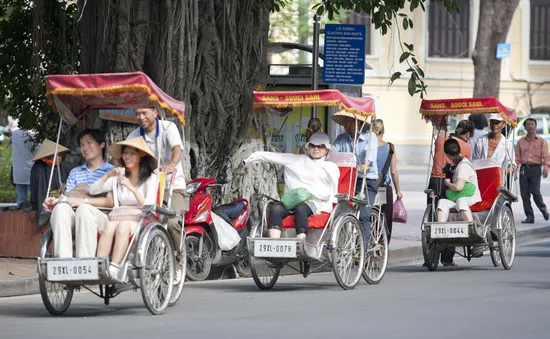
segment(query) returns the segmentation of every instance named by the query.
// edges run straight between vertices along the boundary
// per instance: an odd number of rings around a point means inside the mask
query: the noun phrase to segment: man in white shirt
[[[158,117],[158,112],[152,108],[142,108],[134,110],[140,126],[131,133],[127,138],[143,137],[159,161],[160,168],[167,176],[167,183],[171,180],[170,174],[176,172],[170,208],[181,214],[184,207],[184,200],[186,193],[186,185],[181,161],[183,152],[183,142],[177,127],[172,121],[161,121]],[[177,251],[181,247],[180,238],[181,227],[177,216],[168,220],[168,230],[173,239]],[[176,272],[176,281],[182,278],[182,272]],[[169,195],[167,191],[163,196],[166,203]]]

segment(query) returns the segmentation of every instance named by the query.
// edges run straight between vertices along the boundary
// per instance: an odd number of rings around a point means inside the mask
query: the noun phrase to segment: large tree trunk
[[[253,112],[253,89],[265,82],[267,71],[266,45],[269,22],[268,11],[253,0],[96,0],[87,2],[80,25],[82,48],[81,73],[144,71],[167,93],[186,103],[186,115],[184,163],[187,178],[207,176],[231,182],[223,188],[224,200],[241,196],[248,197],[253,191],[274,194],[276,176],[273,171],[262,171],[258,168],[244,171],[241,161],[253,150],[265,149],[268,144],[265,121]],[[124,138],[124,132],[113,134],[112,139]],[[116,124],[108,123],[107,129],[113,129]]]
[[[475,48],[472,54],[475,75],[474,90],[473,97],[480,97],[491,96],[498,97],[499,95],[501,72],[501,60],[496,59],[496,53],[497,43],[505,43],[510,26],[512,18],[520,0],[492,0],[490,1],[480,1],[480,15]]]

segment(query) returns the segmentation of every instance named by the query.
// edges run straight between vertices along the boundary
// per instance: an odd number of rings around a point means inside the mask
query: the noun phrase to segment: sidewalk
[[[408,262],[422,259],[422,254],[420,234],[420,222],[423,215],[426,203],[426,197],[424,193],[416,191],[403,191],[405,204],[408,214],[408,220],[407,224],[394,223],[390,248],[390,263]],[[0,297],[21,295],[38,293],[38,283],[35,259],[22,259],[0,258]],[[535,216],[536,220],[535,224],[522,224],[521,222],[524,218],[521,201],[512,205],[516,223],[516,238],[518,243],[533,239],[542,238],[550,236],[550,221],[544,221],[540,213]],[[545,196],[545,201],[550,201],[550,196]]]

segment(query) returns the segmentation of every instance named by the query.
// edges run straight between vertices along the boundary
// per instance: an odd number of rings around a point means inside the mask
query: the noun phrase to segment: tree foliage
[[[58,119],[52,119],[53,113],[45,98],[45,75],[52,74],[68,74],[76,72],[79,47],[76,31],[76,13],[77,9],[75,1],[55,0],[0,0],[0,105],[11,115],[19,119],[19,125],[26,129],[35,129],[38,133],[37,138],[50,137],[55,134]]]
[[[414,22],[407,12],[411,13],[420,8],[425,11],[427,0],[323,0],[313,5],[313,7],[319,15],[326,15],[329,20],[333,20],[335,16],[340,15],[345,11],[351,11],[362,12],[370,15],[372,23],[384,36],[394,25],[398,33],[400,27],[405,30],[414,28]],[[420,93],[421,97],[426,93],[426,86],[424,82],[424,72],[418,63],[414,51],[414,45],[402,41],[399,35],[399,41],[401,50],[400,63],[406,62],[409,67],[406,71],[411,74],[408,84],[408,90],[411,97],[416,93]],[[278,12],[293,2],[293,0],[256,0],[260,3],[266,4],[271,12]],[[460,12],[460,8],[457,0],[444,0],[444,5],[449,12]],[[392,83],[401,77],[401,72],[394,72],[389,83]]]

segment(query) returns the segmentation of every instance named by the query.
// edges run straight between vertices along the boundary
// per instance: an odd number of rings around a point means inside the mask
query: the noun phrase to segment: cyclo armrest
[[[176,211],[163,207],[158,205],[154,205],[154,211],[159,213],[160,214],[170,217],[174,217],[178,215],[177,214]]]
[[[518,201],[518,197],[513,194],[507,189],[504,187],[500,187],[497,189],[500,194],[502,194],[505,199],[511,202],[516,202]]]
[[[426,194],[429,196],[431,196],[433,194],[434,190],[432,189],[425,189],[424,192]]]

